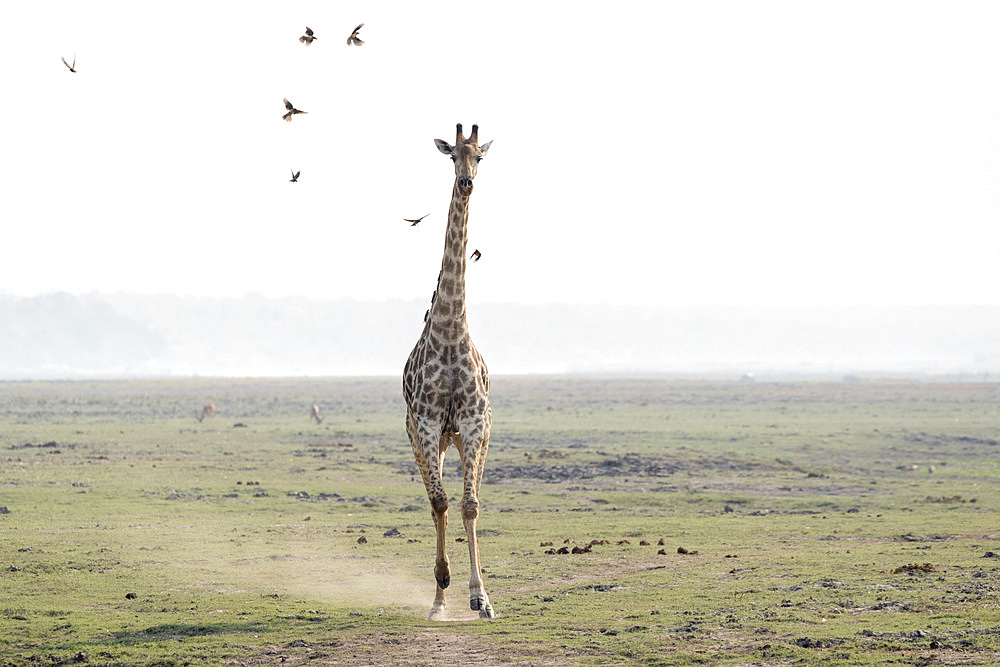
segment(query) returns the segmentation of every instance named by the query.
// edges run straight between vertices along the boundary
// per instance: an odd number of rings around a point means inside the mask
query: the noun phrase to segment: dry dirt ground
[[[464,663],[483,665],[497,665],[510,661],[498,651],[478,638],[459,635],[443,629],[428,628],[404,638],[387,635],[356,637],[347,642],[315,643],[294,641],[287,645],[270,647],[263,653],[224,663],[238,667],[248,667],[256,665],[341,665],[383,667],[424,666],[435,666]],[[528,667],[559,667],[576,664],[570,655],[560,656],[542,655],[526,659],[521,649],[516,664]]]

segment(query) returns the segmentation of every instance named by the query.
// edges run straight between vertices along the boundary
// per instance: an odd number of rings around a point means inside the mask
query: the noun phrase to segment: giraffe
[[[445,538],[447,525],[448,498],[443,485],[442,474],[445,452],[454,444],[462,461],[463,489],[461,512],[471,561],[470,606],[482,618],[494,618],[494,612],[483,585],[476,528],[479,514],[479,492],[487,453],[491,424],[491,409],[488,398],[489,378],[486,365],[470,339],[465,306],[465,282],[468,206],[478,165],[492,142],[478,145],[478,126],[473,124],[471,137],[464,138],[462,125],[458,123],[454,147],[441,139],[434,140],[437,148],[455,162],[455,178],[449,210],[441,270],[422,333],[406,363],[403,378],[403,393],[407,407],[406,428],[431,506],[436,533],[435,596],[427,620],[443,620],[445,612],[445,590],[451,581]]]

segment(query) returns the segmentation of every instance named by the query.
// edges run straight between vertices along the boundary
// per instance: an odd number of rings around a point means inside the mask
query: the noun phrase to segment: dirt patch
[[[592,463],[543,465],[539,464],[513,464],[489,467],[484,477],[484,483],[497,483],[512,479],[532,479],[553,483],[605,477],[668,477],[683,471],[702,471],[743,472],[771,468],[761,463],[720,458],[686,461],[669,458],[654,458],[632,454],[625,454],[614,458]]]
[[[463,634],[455,630],[435,627],[428,627],[407,635],[382,633],[370,635],[354,635],[338,641],[324,642],[293,641],[283,646],[265,647],[262,654],[226,661],[222,664],[240,667],[258,665],[283,665],[287,666],[325,664],[372,665],[396,667],[413,665],[428,666],[465,663],[493,665],[512,661],[503,656],[498,648],[477,637]],[[544,667],[558,667],[575,664],[563,655],[546,655],[541,647],[538,656],[532,656],[530,647],[520,646],[517,665]],[[525,651],[530,657],[525,660]]]
[[[952,436],[945,434],[934,435],[922,432],[905,436],[905,440],[912,442],[928,443],[934,445],[939,445],[943,446],[955,444],[996,446],[1000,445],[1000,441],[992,438],[981,438],[966,436]]]
[[[937,572],[937,568],[932,564],[928,562],[922,564],[914,563],[901,566],[893,570],[893,574],[911,574]]]
[[[974,503],[977,499],[965,500],[961,495],[954,495],[956,496],[944,497],[936,497],[928,496],[924,499],[918,499],[913,502],[917,503],[945,504],[952,503],[964,503],[969,502]]]

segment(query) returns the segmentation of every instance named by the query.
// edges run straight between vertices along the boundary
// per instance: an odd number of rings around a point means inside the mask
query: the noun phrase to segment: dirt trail
[[[294,641],[287,645],[270,647],[261,654],[227,661],[223,664],[239,667],[262,665],[337,665],[393,667],[455,664],[469,662],[486,665],[504,664],[512,659],[503,655],[501,650],[477,637],[466,635],[451,629],[430,627],[421,629],[408,636],[382,634],[367,636],[354,636],[343,641],[319,642]],[[518,646],[517,664],[529,667],[562,667],[573,663],[568,656],[555,656],[543,655],[525,660],[525,646]]]

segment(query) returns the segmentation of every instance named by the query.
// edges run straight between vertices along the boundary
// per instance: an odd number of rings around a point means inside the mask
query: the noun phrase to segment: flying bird
[[[307,112],[296,109],[285,97],[283,100],[286,108],[289,111],[281,117],[288,122],[291,122],[293,114],[305,114],[309,112]]]
[[[425,218],[429,215],[429,213],[416,219],[404,219],[405,222],[408,222],[412,224],[409,226],[415,226],[419,223]]]
[[[297,172],[292,171],[292,177],[289,182],[296,182],[299,177],[301,173],[301,171]]]
[[[481,254],[479,250],[475,249],[470,257],[474,262],[478,262],[481,257]]]
[[[68,63],[64,57],[62,57],[62,61],[72,73],[76,73],[75,66],[75,54],[74,52],[73,64],[71,65]]]
[[[364,26],[364,23],[360,23],[354,30],[347,40],[347,46],[354,45],[360,46],[364,44],[364,41],[359,38],[358,35],[359,30]]]
[[[304,42],[308,47],[314,40],[319,38],[315,37],[313,31],[307,26],[305,30],[305,35],[300,37],[299,40],[303,44]]]

